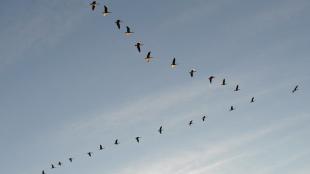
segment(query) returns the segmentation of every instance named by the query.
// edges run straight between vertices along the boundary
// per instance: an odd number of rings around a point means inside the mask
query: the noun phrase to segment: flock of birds
[[[102,14],[103,16],[107,16],[112,13],[106,5],[104,5],[104,8]],[[95,10],[99,4],[97,1],[92,1],[90,4],[92,11],[96,11]],[[153,58],[151,55],[151,51],[149,51],[145,57],[145,61],[149,63]],[[127,26],[126,27],[125,35],[128,36],[132,35],[134,32],[129,28],[131,27]],[[63,165],[63,162],[60,161],[55,164],[51,164],[51,169],[54,169]],[[140,42],[136,42],[135,47],[136,47],[138,52],[141,53],[141,47],[144,45]],[[115,22],[117,29],[121,30],[121,26],[122,20],[118,19]],[[171,68],[176,68],[177,64],[176,63],[176,58],[173,58],[172,62],[171,63]],[[194,77],[194,75],[197,71],[194,68],[189,71],[190,77]],[[140,143],[142,138],[142,137],[138,136],[134,139],[136,143]],[[159,134],[163,134],[163,130],[164,132],[163,126],[160,126],[158,130],[157,130]],[[209,79],[209,83],[212,84],[214,79],[215,79],[215,76],[211,76],[207,79]],[[84,156],[92,157],[94,153],[95,152],[87,152]],[[291,92],[294,93],[299,89],[299,85],[296,85]],[[207,118],[206,114],[201,117],[201,122],[205,122]],[[100,151],[104,150],[104,147],[101,143],[98,147],[99,152]],[[115,139],[114,141],[114,145],[118,145],[120,144],[119,139]],[[226,85],[227,85],[225,77],[222,81],[221,85],[225,86]],[[237,91],[236,92],[240,90],[238,83],[233,91]],[[194,122],[195,121],[191,120],[188,122],[188,126],[192,126]],[[74,160],[74,157],[69,157],[68,160],[71,164]],[[250,98],[250,103],[254,103],[255,101],[255,97]],[[235,109],[234,105],[230,106],[229,111],[231,111],[235,110]],[[41,174],[46,174],[46,170],[42,170]]]

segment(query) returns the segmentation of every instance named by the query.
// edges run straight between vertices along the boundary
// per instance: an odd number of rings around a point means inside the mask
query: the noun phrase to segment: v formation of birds
[[[107,5],[104,5],[103,8],[102,14],[103,16],[107,16],[112,13]],[[90,6],[92,11],[95,11],[99,5],[100,4],[96,1],[91,1]],[[145,61],[149,63],[151,62],[153,58],[151,54],[151,51],[148,51],[145,57]],[[141,53],[143,44],[139,41],[134,45],[139,53]],[[50,169],[54,169],[63,165],[63,162],[60,161],[55,164],[50,164]],[[117,29],[121,30],[123,21],[119,19],[118,18],[115,22]],[[129,36],[134,33],[129,26],[126,26],[126,31],[123,33],[127,36]],[[172,60],[171,64],[171,68],[175,69],[177,65],[175,56]],[[192,68],[191,70],[190,68],[189,74],[191,78],[197,73],[196,69]],[[142,137],[138,136],[134,138],[134,139],[136,143],[141,143],[142,139]],[[211,75],[208,79],[209,79],[209,82],[211,85],[216,77]],[[163,134],[164,130],[163,126],[160,126],[158,130],[157,130],[159,134]],[[94,154],[94,152],[88,152],[84,155],[91,158]],[[299,85],[296,85],[291,92],[294,93],[299,89]],[[205,122],[207,118],[206,114],[201,117],[201,122]],[[105,149],[103,145],[101,143],[98,147],[98,150],[101,151]],[[194,120],[190,120],[188,123],[189,128],[190,127],[194,124]],[[114,141],[114,145],[119,145],[120,143],[119,139],[115,139]],[[225,77],[222,81],[221,85],[225,86],[227,83]],[[229,109],[229,111],[233,111],[236,109],[235,106],[231,105]],[[239,85],[237,84],[234,90],[236,92],[240,90]],[[71,164],[74,160],[74,157],[69,157],[68,160]],[[255,100],[255,97],[252,97],[249,102],[254,104]],[[46,170],[42,170],[41,174],[46,174]]]

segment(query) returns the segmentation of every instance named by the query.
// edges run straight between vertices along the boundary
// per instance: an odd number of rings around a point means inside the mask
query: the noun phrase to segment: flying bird
[[[299,86],[300,85],[296,85],[294,89],[293,88],[292,93],[294,93],[298,90]]]
[[[252,97],[250,103],[253,103],[255,101],[254,98],[255,97]]]
[[[237,85],[234,91],[239,91],[240,89],[239,90],[239,85]]]
[[[205,122],[206,116],[203,116],[202,119],[203,122]]]
[[[210,83],[210,85],[215,77],[213,76],[211,76],[208,78]]]
[[[102,12],[103,16],[106,16],[110,14],[112,12],[109,11],[107,6],[105,4],[104,6],[104,11]]]
[[[190,72],[189,72],[191,77],[193,77],[195,72],[198,72],[194,69],[191,69]]]
[[[120,144],[119,143],[117,138],[114,143],[116,145]]]
[[[128,36],[129,36],[133,33],[135,32],[132,32],[128,26],[126,26],[126,30],[125,35]]]
[[[90,4],[92,10],[93,12],[98,4],[97,1],[92,1]]]
[[[99,150],[103,150],[104,149],[102,145],[100,143],[99,148]]]
[[[161,125],[158,131],[161,135],[163,131],[163,127]]]
[[[176,58],[174,58],[171,64],[171,67],[174,68],[175,68],[177,64],[176,63]]]
[[[235,109],[232,105],[230,108],[230,111],[236,110]]]
[[[118,29],[122,29],[121,28],[120,24],[122,21],[118,19],[118,20],[115,21],[115,25],[116,24]]]
[[[187,125],[191,126],[193,124],[193,120],[190,120],[189,124]]]
[[[89,152],[87,153],[89,157],[91,157],[93,153],[94,152]]]
[[[55,168],[54,164],[51,164],[51,169],[54,169]]]
[[[45,172],[46,171],[42,170],[42,174],[45,174]]]
[[[152,61],[151,60],[154,58],[151,56],[151,51],[150,51],[146,54],[148,55],[144,58],[148,63]]]
[[[226,85],[226,79],[224,78],[222,82],[222,85]]]
[[[69,161],[72,162],[73,160],[72,156],[71,158],[70,156]]]
[[[59,161],[58,164],[60,166],[63,164]]]
[[[140,54],[141,51],[141,46],[144,45],[140,42],[137,42],[135,45],[135,46]]]
[[[142,137],[137,137],[135,138],[137,142],[138,144],[140,142],[140,138]]]

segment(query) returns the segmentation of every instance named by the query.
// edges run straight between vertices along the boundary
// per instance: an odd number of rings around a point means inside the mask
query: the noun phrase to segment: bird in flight
[[[69,161],[72,162],[73,160],[72,156],[71,158],[70,156]]]
[[[45,172],[46,171],[42,170],[42,174],[45,174]]]
[[[237,85],[234,91],[239,91],[240,89],[239,90],[239,85]]]
[[[109,11],[107,6],[105,4],[104,6],[104,11],[102,12],[103,16],[106,16],[110,14],[112,12]]]
[[[252,97],[250,103],[253,103],[255,101],[254,98],[255,97]]]
[[[236,110],[235,109],[232,105],[230,108],[230,111]]]
[[[171,64],[171,67],[174,68],[175,68],[177,64],[176,63],[176,58],[174,58]]]
[[[150,51],[146,54],[148,55],[144,58],[148,63],[152,61],[151,60],[154,58],[152,57],[151,56],[151,51]]]
[[[191,126],[193,124],[193,120],[190,120],[189,124],[187,125]]]
[[[59,161],[58,164],[60,166],[63,164]]]
[[[54,169],[55,168],[54,164],[51,164],[51,169]]]
[[[163,127],[161,125],[158,131],[161,135],[163,131]]]
[[[129,36],[133,33],[135,32],[132,32],[128,26],[126,26],[126,30],[125,35],[128,36]]]
[[[137,142],[138,144],[140,142],[140,138],[142,137],[137,137],[135,138]]]
[[[89,157],[91,157],[93,153],[94,152],[89,152],[87,153]]]
[[[299,86],[300,85],[296,85],[294,89],[293,88],[292,93],[294,93],[298,90]]]
[[[90,4],[92,10],[93,12],[98,4],[97,1],[92,1]]]
[[[118,19],[118,20],[115,21],[115,25],[116,24],[118,29],[122,29],[121,28],[120,24],[122,21]]]
[[[103,150],[104,149],[102,145],[100,143],[99,148],[99,150]]]
[[[215,77],[213,76],[211,76],[208,78],[210,83],[210,85]]]
[[[222,82],[222,85],[226,85],[226,79],[224,78]]]
[[[203,116],[202,119],[203,122],[205,122],[206,116]]]
[[[141,46],[144,45],[140,42],[137,42],[135,45],[135,46],[140,54],[141,51]]]
[[[117,138],[114,143],[116,145],[120,144],[119,143]]]
[[[193,77],[195,72],[198,72],[194,69],[191,69],[190,72],[189,72],[191,77]]]

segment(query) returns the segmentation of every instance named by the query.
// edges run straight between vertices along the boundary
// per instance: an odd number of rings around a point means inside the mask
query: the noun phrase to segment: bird
[[[59,161],[58,164],[60,166],[63,164]]]
[[[119,143],[117,138],[114,143],[116,145],[120,144]]]
[[[140,142],[140,138],[142,137],[137,137],[135,138],[137,142],[138,144]]]
[[[154,58],[151,56],[151,51],[150,51],[146,54],[148,55],[144,58],[148,63],[152,61],[151,60]]]
[[[292,93],[294,93],[298,90],[299,86],[300,85],[296,85],[294,89],[293,88]]]
[[[161,125],[158,131],[161,135],[163,131],[163,127]]]
[[[224,78],[222,82],[222,85],[226,85],[226,79]]]
[[[235,109],[232,105],[230,108],[230,111],[236,110]]]
[[[93,153],[94,152],[89,152],[87,153],[89,157],[91,157]]]
[[[193,120],[190,120],[188,125],[191,126],[193,124]]]
[[[205,121],[206,117],[207,116],[203,116],[202,119],[203,123]]]
[[[45,174],[45,172],[46,171],[42,170],[42,174]]]
[[[99,150],[103,150],[104,149],[102,145],[100,143],[99,148]]]
[[[194,69],[191,69],[189,72],[191,77],[193,77],[195,72],[198,72]]]
[[[210,83],[210,85],[215,77],[213,76],[211,76],[208,78]]]
[[[104,11],[102,12],[103,16],[106,16],[110,14],[112,12],[109,11],[107,6],[105,4],[104,6]]]
[[[144,45],[140,42],[137,42],[135,45],[135,46],[140,54],[141,51],[141,46]]]
[[[126,26],[126,30],[125,35],[128,36],[129,36],[133,33],[135,32],[132,32],[128,26]]]
[[[54,169],[55,168],[54,164],[51,164],[51,169]]]
[[[72,162],[73,160],[72,156],[71,158],[70,156],[69,161]]]
[[[173,60],[171,64],[171,67],[174,68],[175,68],[177,64],[176,63],[176,58],[173,58]]]
[[[115,21],[115,25],[116,24],[118,29],[122,29],[121,28],[120,24],[122,21],[118,19],[118,20]]]
[[[239,91],[240,89],[239,90],[239,85],[237,85],[234,91]]]
[[[97,1],[92,1],[90,4],[92,10],[93,12],[98,4]]]
[[[254,101],[254,97],[252,97],[250,103],[253,103]]]

